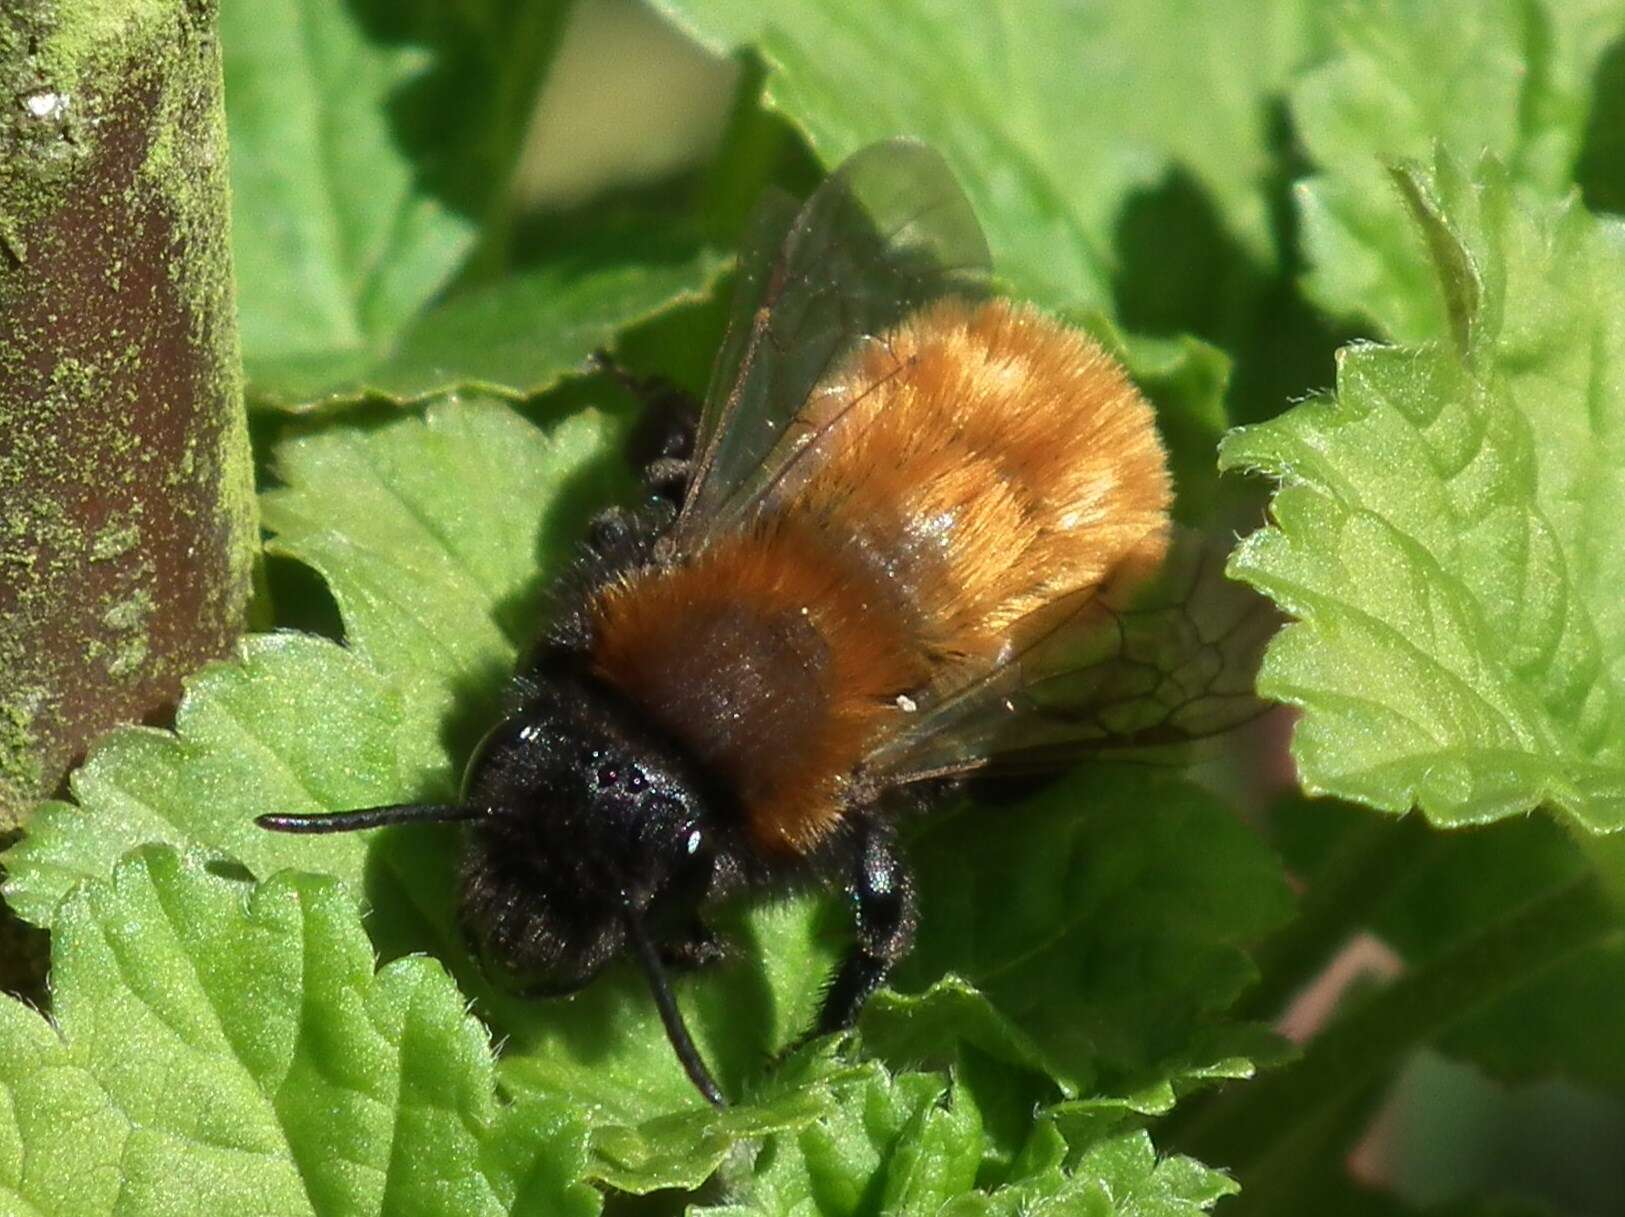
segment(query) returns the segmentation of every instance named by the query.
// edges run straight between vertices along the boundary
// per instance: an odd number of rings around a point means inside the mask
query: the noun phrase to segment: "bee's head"
[[[709,895],[737,879],[740,855],[730,817],[715,816],[716,795],[680,751],[607,688],[577,675],[534,682],[523,704],[488,733],[470,761],[460,802],[446,805],[397,805],[326,814],[266,814],[257,822],[271,830],[300,833],[344,832],[398,824],[444,821],[468,821],[470,838],[463,862],[461,919],[474,951],[530,994],[563,993],[579,988],[626,947],[632,950],[650,985],[669,1038],[692,1082],[711,1103],[722,1106],[723,1098],[685,1028],[664,976],[658,946],[692,935],[699,907]]]
[[[718,855],[727,851],[701,777],[679,751],[611,692],[588,680],[562,679],[544,685],[486,736],[469,762],[461,803],[475,812],[463,872],[462,921],[476,951],[530,993],[562,993],[578,988],[627,945],[630,918],[655,942],[684,931],[718,879]]]

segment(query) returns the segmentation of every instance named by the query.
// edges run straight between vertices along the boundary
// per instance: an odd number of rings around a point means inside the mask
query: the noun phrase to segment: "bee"
[[[854,911],[854,944],[828,985],[814,1032],[847,1029],[911,944],[917,925],[914,885],[897,837],[900,810],[942,799],[945,785],[980,771],[1047,770],[1104,747],[1165,744],[1226,728],[1253,714],[1251,673],[1262,637],[1247,593],[1224,582],[1210,553],[1170,526],[1171,477],[1151,406],[1098,342],[1049,315],[989,291],[989,253],[970,204],[939,155],[913,141],[891,141],[856,153],[799,207],[776,196],[761,206],[740,261],[733,314],[702,409],[656,432],[643,506],[608,509],[592,522],[580,560],[555,588],[552,619],[515,675],[509,711],[474,750],[457,803],[259,817],[267,829],[316,834],[431,821],[466,821],[459,914],[472,949],[533,995],[571,993],[627,952],[643,971],[678,1061],[707,1101],[725,1101],[674,1003],[667,969],[705,965],[724,954],[704,911],[732,894],[820,882],[845,888]],[[1205,596],[1205,623],[1187,610]]]

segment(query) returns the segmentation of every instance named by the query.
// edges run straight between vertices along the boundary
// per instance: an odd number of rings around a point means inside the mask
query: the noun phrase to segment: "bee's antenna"
[[[355,831],[412,822],[464,821],[482,818],[487,814],[485,808],[467,804],[442,805],[398,804],[332,813],[296,814],[267,814],[257,817],[255,822],[262,828],[288,833],[313,834]]]
[[[658,1011],[674,1051],[690,1080],[708,1102],[720,1109],[727,1105],[721,1090],[705,1063],[691,1037],[676,1002],[657,952],[645,932],[639,915],[628,903],[621,908],[629,939],[648,982]]]

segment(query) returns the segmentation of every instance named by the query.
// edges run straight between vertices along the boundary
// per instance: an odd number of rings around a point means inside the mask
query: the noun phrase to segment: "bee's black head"
[[[565,675],[531,682],[524,702],[485,737],[469,763],[461,800],[450,805],[398,805],[324,814],[263,814],[257,821],[270,830],[301,833],[329,833],[434,821],[468,821],[470,837],[463,864],[461,918],[474,951],[530,994],[564,993],[583,986],[607,962],[629,947],[646,976],[669,1038],[692,1082],[712,1104],[722,1105],[722,1095],[687,1032],[664,975],[660,947],[684,947],[687,959],[705,938],[696,914],[704,900],[737,882],[744,852],[736,838],[738,817],[716,814],[722,803],[684,754],[613,692],[587,677]]]
[[[468,764],[462,804],[481,813],[471,822],[463,874],[462,919],[475,950],[529,992],[560,993],[580,987],[627,945],[628,917],[635,917],[653,942],[683,934],[719,881],[718,857],[731,852],[715,811],[715,799],[689,761],[613,692],[584,677],[548,681],[487,735]]]

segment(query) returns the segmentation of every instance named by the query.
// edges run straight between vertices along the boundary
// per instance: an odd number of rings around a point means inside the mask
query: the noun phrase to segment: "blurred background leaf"
[[[451,279],[480,238],[481,223],[500,203],[529,118],[537,82],[553,52],[567,5],[481,0],[465,5],[367,0],[231,0],[221,12],[234,192],[234,241],[242,337],[251,383],[290,360],[309,370],[320,359],[337,369],[386,342]]]
[[[719,49],[756,45],[770,66],[766,98],[800,127],[827,166],[871,142],[897,133],[916,135],[940,150],[953,166],[987,228],[996,264],[1018,293],[1053,307],[1109,305],[1114,260],[1112,230],[1126,196],[1155,183],[1174,166],[1184,167],[1211,193],[1233,234],[1261,261],[1273,257],[1268,209],[1259,187],[1270,171],[1265,102],[1308,55],[1319,35],[1312,4],[1204,4],[1180,0],[1076,6],[1032,6],[1015,21],[1004,10],[958,0],[915,0],[882,8],[851,2],[763,7],[735,0],[660,0],[659,7],[703,41]]]
[[[383,0],[230,0],[221,11],[234,195],[234,238],[243,344],[253,401],[296,407],[372,396],[408,402],[470,385],[523,397],[549,387],[624,327],[710,286],[718,261],[668,223],[656,233],[573,234],[560,256],[513,275],[520,206],[514,182],[546,77],[573,6],[564,0],[474,0],[460,4]]]
[[[898,134],[918,136],[942,151],[964,185],[987,231],[997,268],[1014,292],[1053,307],[1102,311],[1136,333],[1165,337],[1193,334],[1227,350],[1238,364],[1230,398],[1239,417],[1255,418],[1278,412],[1290,395],[1328,383],[1337,333],[1304,304],[1294,285],[1298,254],[1288,192],[1299,163],[1283,103],[1294,73],[1317,59],[1330,39],[1328,6],[1308,0],[1212,3],[1195,0],[1118,0],[1092,5],[1032,5],[1015,12],[962,0],[917,0],[881,7],[852,2],[759,6],[740,0],[658,0],[657,7],[714,50],[751,47],[767,64],[764,100],[802,133],[827,169],[872,140]]]
[[[1625,33],[1625,12],[1615,0],[1502,0],[1467,5],[1439,4],[1426,0],[1339,0],[1333,50],[1325,62],[1301,77],[1291,91],[1291,112],[1316,172],[1301,185],[1298,197],[1312,266],[1306,282],[1312,298],[1334,315],[1359,317],[1396,342],[1418,343],[1447,333],[1442,302],[1427,261],[1422,234],[1407,219],[1405,202],[1387,178],[1387,167],[1404,158],[1430,158],[1436,145],[1470,161],[1489,153],[1501,161],[1517,194],[1532,202],[1561,200],[1576,184],[1592,109],[1593,78],[1604,52]]]

